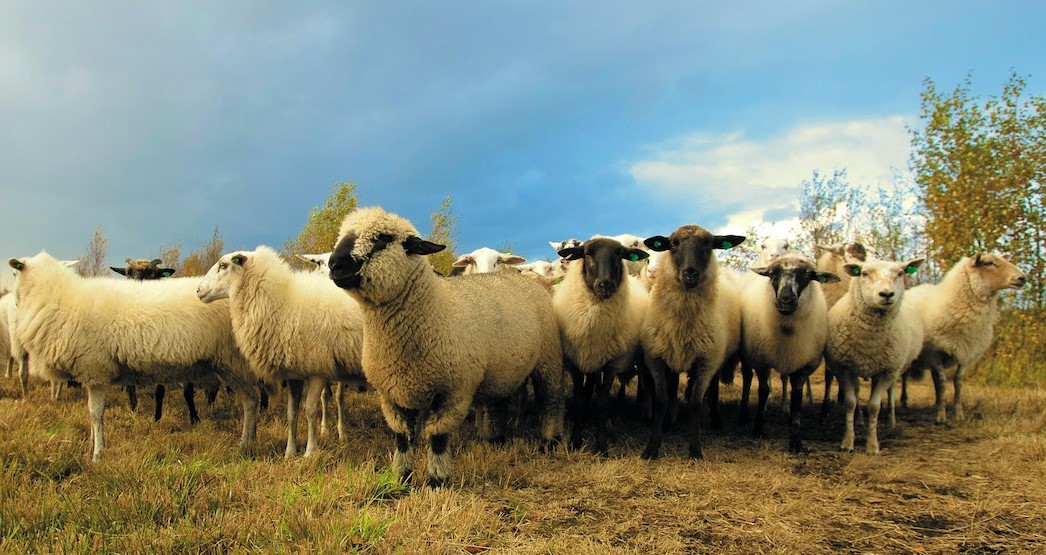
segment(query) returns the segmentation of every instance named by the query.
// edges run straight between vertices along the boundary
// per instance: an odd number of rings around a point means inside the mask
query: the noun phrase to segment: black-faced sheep
[[[741,293],[742,321],[741,357],[744,365],[754,369],[759,379],[759,400],[753,433],[758,434],[762,431],[766,403],[770,392],[769,379],[772,368],[791,381],[792,389],[790,409],[790,451],[802,451],[801,417],[802,385],[822,361],[827,335],[827,311],[820,284],[838,281],[838,277],[831,273],[818,271],[812,262],[796,255],[787,255],[777,258],[766,267],[753,267],[752,271],[762,277],[747,282]],[[742,409],[747,410],[746,399],[742,399]]]
[[[632,369],[637,357],[640,333],[648,302],[648,293],[638,280],[628,275],[625,266],[626,261],[634,262],[647,258],[647,253],[642,249],[626,247],[611,238],[599,238],[586,241],[582,246],[566,248],[559,253],[565,260],[581,262],[572,265],[554,293],[553,304],[559,323],[566,366],[573,378],[574,390],[574,424],[571,443],[575,448],[580,446],[582,429],[591,412],[591,395],[596,391],[597,451],[605,455],[608,449],[607,428],[610,390],[616,376]]]
[[[696,459],[703,456],[700,438],[703,397],[712,379],[716,377],[725,359],[728,346],[727,314],[720,291],[719,268],[713,250],[731,248],[743,242],[745,237],[732,235],[714,235],[697,225],[686,225],[675,230],[669,237],[657,236],[646,239],[645,245],[652,250],[667,253],[662,259],[662,268],[655,276],[650,294],[650,302],[641,337],[641,342],[648,370],[644,377],[655,402],[650,438],[641,456],[647,459],[656,459],[660,452],[662,430],[669,403],[669,395],[676,397],[680,373],[686,373],[694,385],[688,399],[690,430],[689,456]]]
[[[921,317],[925,331],[925,340],[919,357],[911,369],[911,374],[919,378],[926,369],[931,370],[935,388],[936,422],[946,422],[947,416],[944,398],[945,370],[955,367],[952,379],[954,387],[954,414],[957,421],[963,418],[961,399],[961,379],[966,370],[976,364],[993,340],[999,291],[1022,288],[1027,281],[1027,275],[1001,255],[985,253],[961,259],[947,273],[939,284],[924,284],[913,287],[907,294],[907,300]],[[907,400],[902,393],[902,405]]]
[[[544,410],[542,435],[549,442],[561,437],[564,412],[562,350],[551,298],[543,287],[526,277],[502,272],[447,279],[438,277],[425,257],[445,247],[422,239],[410,221],[376,207],[355,210],[344,218],[330,264],[332,280],[360,303],[364,317],[363,369],[369,383],[380,393],[383,415],[397,438],[393,468],[405,476],[413,468],[411,440],[416,421],[422,420],[422,438],[427,440],[429,485],[440,485],[450,476],[448,443],[452,432],[460,428],[474,401],[496,411],[498,418],[481,418],[504,426],[508,401],[530,375]],[[504,430],[495,431],[500,438]]]

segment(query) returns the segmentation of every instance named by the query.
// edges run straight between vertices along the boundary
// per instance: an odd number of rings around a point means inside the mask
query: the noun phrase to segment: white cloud
[[[815,169],[828,176],[836,168],[846,168],[849,183],[855,186],[890,186],[894,181],[894,172],[907,166],[910,141],[903,117],[894,115],[885,118],[801,124],[781,134],[763,139],[748,139],[741,132],[719,135],[696,133],[666,146],[659,147],[654,155],[631,165],[629,171],[639,186],[663,196],[692,199],[691,205],[699,212],[719,211],[725,223],[742,227],[764,220],[772,212],[778,220],[798,214],[798,184],[811,178]]]

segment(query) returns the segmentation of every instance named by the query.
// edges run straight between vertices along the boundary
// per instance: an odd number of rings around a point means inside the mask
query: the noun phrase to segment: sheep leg
[[[935,391],[935,424],[945,424],[947,421],[947,416],[944,398],[945,378],[941,369],[935,368],[931,368],[931,375]]]
[[[953,379],[954,395],[954,418],[956,422],[964,420],[964,413],[961,401],[961,389],[962,391],[961,381],[965,368],[960,364],[956,369]]]
[[[595,385],[596,375],[588,375],[581,373],[579,369],[568,361],[565,365],[570,370],[573,381],[574,391],[572,409],[573,426],[571,432],[570,447],[578,450],[581,446],[583,429],[587,422],[590,410],[591,398]]]
[[[339,441],[345,442],[347,438],[347,433],[344,403],[344,397],[347,386],[343,383],[338,383],[334,385],[333,397],[337,419],[337,429]]]
[[[641,455],[643,459],[654,460],[658,458],[662,441],[661,437],[668,406],[668,393],[667,374],[671,372],[662,361],[648,361],[649,372],[643,374],[649,392],[652,398],[653,412],[650,429],[650,434],[647,445]]]
[[[429,487],[439,487],[449,478],[451,468],[449,452],[447,448],[449,441],[449,434],[458,428],[465,419],[472,404],[471,393],[451,392],[455,396],[444,399],[438,396],[433,401],[427,422],[425,424],[423,437],[429,437],[428,468],[429,476],[428,483]]]
[[[162,416],[163,403],[165,395],[165,386],[161,384],[157,384],[155,389],[154,396],[155,405],[154,414],[154,422],[158,422]]]
[[[842,370],[836,374],[839,384],[844,396],[845,429],[843,438],[840,446],[840,450],[848,452],[853,452],[855,435],[854,428],[854,422],[857,403],[857,398],[856,393],[851,381],[856,381],[856,376],[852,376],[848,370]]]
[[[564,386],[563,382],[564,376],[562,366],[558,370],[550,368],[546,371],[543,367],[539,367],[538,371],[531,374],[530,378],[534,388],[535,399],[541,408],[541,420],[543,444],[542,449],[547,450],[551,449],[561,440],[564,426],[565,409]]]
[[[820,416],[821,424],[826,421],[831,409],[831,389],[833,378],[833,373],[829,371],[826,364],[825,369],[825,385]]]
[[[257,432],[258,406],[259,406],[258,399],[253,395],[253,391],[249,387],[246,391],[236,392],[240,400],[243,411],[243,424],[239,446],[241,451],[245,451],[252,445],[256,438]]]
[[[780,405],[780,411],[786,415],[789,408],[789,401],[788,388],[789,378],[784,375],[780,375],[781,390]]]
[[[752,432],[752,437],[760,437],[762,434],[765,417],[766,406],[771,392],[770,380],[771,368],[759,368],[755,370],[758,381],[758,401],[755,421]]]
[[[320,433],[325,436],[329,433],[328,409],[328,401],[331,396],[330,385],[329,383],[325,383],[320,393]]]
[[[298,421],[298,416],[304,382],[300,380],[287,380],[288,395],[287,404],[288,438],[285,453],[285,459],[289,459],[295,456],[298,450],[296,440],[296,432]]]
[[[7,379],[11,378],[13,371],[13,358],[9,357],[6,364],[4,377]]]
[[[742,363],[741,367],[742,381],[742,393],[739,401],[738,424],[742,426],[747,425],[749,418],[749,410],[748,406],[750,394],[753,372],[752,368],[747,365]]]
[[[814,405],[815,402],[812,387],[812,385],[809,374],[805,376],[804,381],[807,401],[809,405]]]
[[[678,421],[678,389],[680,377],[680,373],[669,372],[666,376],[667,412],[667,418],[664,424],[664,430],[667,431],[674,424]]]
[[[129,406],[132,412],[136,412],[138,404],[138,400],[137,395],[136,386],[125,386],[125,390],[127,394],[128,398]]]
[[[54,401],[59,401],[63,388],[63,383],[60,381],[51,381],[51,394]]]
[[[221,386],[209,388],[205,390],[205,395],[206,401],[208,405],[213,405],[219,392]]]
[[[183,387],[183,395],[189,414],[191,424],[195,424],[199,423],[200,419],[195,403],[194,394],[195,396],[195,386],[190,382],[186,382]]]
[[[872,389],[868,403],[868,408],[869,416],[866,449],[866,453],[870,455],[878,455],[880,452],[880,448],[877,431],[877,423],[883,396],[892,386],[894,380],[888,375],[880,374],[872,377]]]
[[[313,376],[308,379],[305,403],[305,411],[307,422],[308,437],[305,454],[305,458],[311,458],[316,452],[318,448],[318,432],[320,416],[320,398],[327,385],[325,378]]]
[[[802,444],[801,409],[803,398],[803,383],[808,381],[808,372],[813,370],[801,369],[790,376],[791,385],[792,387],[789,412],[790,418],[789,441],[789,451],[796,453],[803,453],[807,451]]]
[[[380,401],[381,408],[386,421],[394,434],[396,447],[392,462],[392,469],[406,483],[410,481],[413,471],[413,450],[412,439],[418,415],[417,411],[395,406],[382,395]]]
[[[450,457],[448,452],[449,434],[434,434],[430,437],[429,442],[428,465],[429,477],[427,485],[431,488],[437,488],[442,486],[449,477],[449,462]]]
[[[895,401],[897,386],[897,381],[894,381],[887,390],[887,404],[888,408],[887,423],[887,429],[892,429],[896,426]]]
[[[594,376],[603,376],[598,386],[597,390],[595,415],[597,426],[596,451],[604,457],[608,456],[608,424],[610,408],[610,389],[615,380],[615,375],[610,369],[605,369]]]
[[[18,372],[23,399],[28,396],[28,388],[29,368],[28,353],[23,353],[19,359],[18,364]]]
[[[703,453],[701,441],[701,426],[703,403],[705,395],[712,381],[716,380],[718,372],[703,368],[690,371],[688,380],[695,384],[691,395],[687,402],[690,426],[690,442],[688,456],[692,459],[703,459]]]
[[[93,444],[93,451],[92,462],[96,463],[100,461],[104,448],[103,419],[106,394],[106,386],[103,384],[94,384],[87,386],[88,398],[88,408],[92,434]]]

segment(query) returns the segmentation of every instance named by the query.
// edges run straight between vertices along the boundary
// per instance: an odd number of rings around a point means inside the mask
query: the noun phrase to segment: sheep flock
[[[975,253],[957,262],[938,284],[909,285],[924,260],[886,261],[856,242],[816,247],[824,254],[817,260],[800,252],[789,238],[763,238],[756,248],[760,258],[744,271],[723,267],[718,255],[754,238],[713,233],[697,225],[685,225],[645,238],[629,234],[549,241],[555,253],[537,262],[484,247],[458,257],[452,276],[436,274],[426,256],[446,247],[422,238],[410,221],[376,206],[349,212],[329,253],[284,255],[266,246],[224,254],[203,278],[176,277],[157,260],[133,260],[113,270],[131,279],[85,278],[45,252],[8,260],[16,279],[12,290],[0,295],[0,346],[7,379],[20,379],[24,398],[29,376],[57,385],[75,381],[86,389],[93,461],[101,461],[104,448],[103,416],[109,387],[162,386],[183,383],[195,426],[191,384],[220,384],[235,395],[244,410],[239,449],[253,447],[260,396],[286,388],[288,436],[285,457],[299,455],[295,433],[303,394],[308,427],[305,458],[316,453],[321,410],[326,431],[326,396],[333,383],[340,440],[345,441],[341,389],[348,384],[376,397],[390,433],[391,468],[407,481],[415,471],[415,445],[424,446],[427,484],[437,488],[452,476],[451,444],[463,438],[462,427],[475,426],[479,438],[498,444],[513,436],[536,439],[544,452],[590,449],[603,456],[661,457],[662,435],[688,428],[690,458],[702,458],[702,420],[719,425],[718,390],[740,366],[745,382],[739,413],[748,432],[760,436],[774,371],[780,377],[789,424],[788,450],[803,453],[803,388],[811,374],[825,367],[826,387],[822,418],[828,412],[831,377],[839,380],[845,430],[839,449],[853,452],[862,381],[869,381],[866,454],[879,454],[878,417],[883,400],[889,399],[887,426],[894,425],[894,390],[930,371],[935,386],[937,422],[947,422],[945,379],[953,381],[953,421],[962,421],[961,378],[991,346],[1000,292],[1023,287],[1028,277],[1001,253]],[[612,420],[635,419],[650,429],[646,447],[634,454],[612,445]],[[753,372],[759,380],[756,420],[747,425],[748,389]],[[621,398],[636,375],[635,408],[610,401],[616,383]],[[309,270],[293,269],[294,258],[309,262]]]

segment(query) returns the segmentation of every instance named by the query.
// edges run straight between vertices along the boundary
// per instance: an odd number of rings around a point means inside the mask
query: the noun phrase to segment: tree
[[[434,269],[443,275],[449,275],[453,263],[456,259],[455,249],[457,236],[456,229],[458,218],[452,211],[452,197],[449,193],[442,202],[439,209],[431,214],[432,228],[427,239],[433,242],[446,245],[447,249],[430,255],[429,259]]]
[[[164,267],[174,268],[176,271],[179,269],[181,260],[181,244],[170,244],[161,247],[160,258]]]
[[[835,168],[830,178],[825,178],[816,168],[811,179],[802,181],[800,185],[800,217],[802,229],[807,232],[813,245],[826,245],[848,240],[853,237],[854,219],[863,200],[860,190],[850,185],[847,180],[846,169]]]
[[[214,226],[212,238],[210,242],[189,254],[185,259],[180,269],[177,269],[177,275],[181,277],[203,276],[210,268],[224,253],[224,241],[219,231],[218,226]],[[180,254],[180,245],[177,250]]]
[[[91,277],[107,275],[110,271],[108,266],[105,261],[107,254],[107,240],[102,233],[102,227],[97,227],[91,240],[88,245],[86,253],[79,258],[76,268],[80,275],[87,277]]]
[[[976,251],[1007,251],[1012,253],[1012,260],[1028,273],[1029,283],[1018,296],[1018,305],[1042,309],[1046,304],[1046,245],[1043,183],[1046,170],[1046,100],[1041,96],[1021,98],[1027,83],[1014,72],[1004,86],[1001,96],[982,101],[971,93],[971,80],[969,76],[949,94],[940,93],[931,79],[925,79],[922,95],[922,128],[912,130],[912,153],[910,163],[926,209],[926,232],[930,257],[941,267],[948,268],[962,257]]]
[[[332,193],[328,197],[323,207],[314,207],[310,212],[307,220],[298,236],[286,242],[285,249],[288,253],[323,253],[332,251],[338,236],[338,232],[344,217],[358,206],[358,200],[356,196],[356,185],[351,182],[335,182],[332,186]]]

